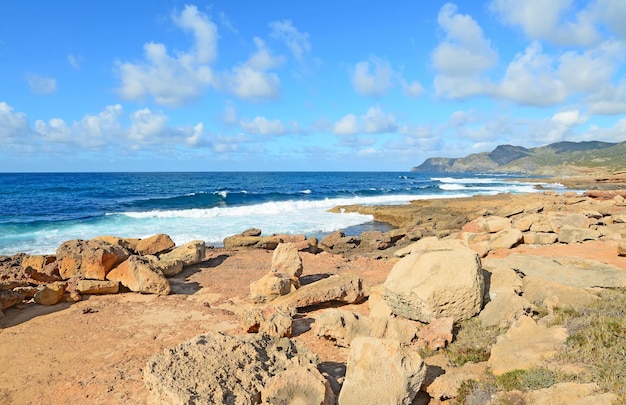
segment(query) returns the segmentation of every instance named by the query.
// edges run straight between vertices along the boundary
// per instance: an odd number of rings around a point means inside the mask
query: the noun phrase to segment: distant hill
[[[500,145],[490,152],[471,154],[462,158],[447,158],[437,157],[427,159],[420,165],[410,170],[416,172],[488,172],[517,173],[541,175],[551,175],[558,174],[562,175],[577,174],[583,168],[605,168],[609,170],[626,170],[626,142],[616,143],[611,143],[596,141],[587,141],[585,142],[561,142],[534,148],[525,148],[520,146],[506,145]]]

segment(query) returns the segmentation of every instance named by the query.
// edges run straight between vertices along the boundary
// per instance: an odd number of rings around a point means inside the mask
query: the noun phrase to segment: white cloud
[[[244,131],[249,134],[272,135],[282,135],[288,132],[287,128],[282,124],[280,120],[269,120],[264,117],[258,116],[251,121],[247,121],[245,120],[241,121],[241,126]]]
[[[591,7],[591,14],[609,27],[620,39],[626,39],[626,24],[623,23],[626,21],[626,3],[622,0],[596,0],[594,4]]]
[[[391,113],[386,113],[379,108],[381,107],[370,107],[366,113],[357,118],[354,114],[349,114],[344,117],[333,125],[333,133],[340,135],[353,135],[359,133],[375,134],[391,132],[395,132],[398,128],[395,117]]]
[[[395,117],[391,114],[383,112],[379,107],[370,107],[366,113],[360,117],[363,124],[363,132],[372,134],[390,132],[394,132],[397,128]]]
[[[434,82],[436,93],[441,96],[453,98],[462,98],[483,93],[487,90],[483,79],[480,78],[483,73],[495,65],[498,59],[498,54],[493,48],[490,41],[485,38],[482,28],[478,24],[471,16],[458,14],[456,5],[448,3],[441,8],[438,17],[438,23],[445,33],[445,38],[433,51],[433,64],[437,72]]]
[[[359,132],[358,120],[356,116],[352,114],[348,114],[340,120],[333,125],[333,133],[341,135],[351,135],[355,134]]]
[[[275,99],[279,96],[281,85],[278,75],[267,71],[279,66],[284,62],[284,58],[277,56],[273,56],[263,41],[259,38],[254,38],[254,40],[257,50],[247,61],[234,67],[231,72],[227,72],[224,76],[224,84],[232,93],[240,98],[256,101]]]
[[[3,141],[2,143],[18,140],[28,137],[31,132],[29,121],[26,115],[21,112],[14,112],[14,108],[5,102],[0,102],[0,137]]]
[[[507,68],[504,78],[495,91],[497,95],[502,96],[523,105],[535,105],[539,106],[552,105],[565,101],[570,91],[558,75],[554,65],[554,60],[548,55],[542,52],[542,46],[537,42],[533,42],[526,48],[524,52],[517,55]]]
[[[311,50],[311,45],[309,41],[309,34],[300,32],[293,25],[290,20],[279,21],[271,22],[269,25],[272,30],[270,34],[271,37],[284,41],[287,46],[298,61],[302,62],[305,54],[309,53]]]
[[[33,74],[29,74],[26,78],[28,82],[30,88],[33,93],[45,95],[55,93],[57,89],[57,83],[56,79],[48,77]]]
[[[380,96],[385,94],[393,85],[393,80],[394,72],[389,62],[383,60],[372,56],[369,61],[363,61],[356,63],[352,75],[351,81],[356,92],[362,95],[371,96]]]
[[[167,117],[163,114],[158,112],[156,114],[147,108],[135,111],[131,115],[131,121],[132,123],[128,131],[128,138],[133,141],[139,143],[153,143],[158,141],[162,134],[168,132]]]
[[[512,0],[494,0],[491,5],[491,9],[499,15],[506,24],[520,26],[527,37],[533,40],[547,40],[562,45],[591,45],[599,41],[600,37],[594,25],[592,17],[588,10],[583,10],[575,14],[575,19],[567,20],[569,16],[573,14],[574,4],[572,0],[526,0],[522,1]]]
[[[422,84],[416,81],[413,81],[409,83],[404,80],[402,82],[402,86],[403,92],[404,94],[410,97],[417,97],[424,93],[424,89],[422,85]]]
[[[572,126],[582,124],[586,122],[587,118],[581,115],[579,110],[567,110],[554,114],[552,118],[553,121],[561,123],[566,126]]]
[[[176,52],[174,56],[170,56],[165,45],[151,42],[144,45],[144,61],[139,63],[125,62],[117,62],[116,69],[122,82],[118,91],[123,98],[131,100],[139,100],[151,95],[157,104],[175,107],[190,102],[200,96],[209,85],[214,84],[214,76],[210,65],[217,56],[217,29],[214,23],[203,13],[199,12],[195,6],[188,5],[180,14],[173,14],[172,19],[182,30],[193,32],[195,41],[192,48],[186,52]]]
[[[79,69],[80,67],[80,58],[72,54],[68,54],[67,59],[68,57],[68,63],[75,69]]]

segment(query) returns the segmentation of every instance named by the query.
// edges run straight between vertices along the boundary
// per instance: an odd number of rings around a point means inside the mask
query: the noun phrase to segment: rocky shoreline
[[[254,228],[225,239],[223,248],[212,248],[197,240],[178,247],[163,233],[144,240],[107,236],[86,241],[76,240],[63,243],[54,256],[13,255],[0,257],[0,304],[5,316],[0,319],[0,362],[12,370],[0,379],[0,402],[15,403],[67,403],[70,398],[85,403],[287,403],[298,398],[304,403],[329,404],[401,403],[405,404],[474,403],[620,403],[626,400],[626,390],[594,376],[590,364],[576,363],[566,356],[579,332],[565,316],[583,315],[610,294],[626,302],[626,185],[619,173],[608,180],[586,179],[588,192],[542,192],[520,195],[505,194],[455,199],[420,200],[404,206],[343,206],[334,210],[365,213],[397,228],[387,232],[371,231],[352,237],[338,231],[320,240],[302,235],[266,235]],[[622,320],[611,343],[624,349],[626,323]],[[604,364],[624,379],[625,359],[620,364]],[[524,378],[542,380],[536,385],[523,385]],[[573,188],[585,185],[577,179]],[[520,383],[506,385],[507,378]]]

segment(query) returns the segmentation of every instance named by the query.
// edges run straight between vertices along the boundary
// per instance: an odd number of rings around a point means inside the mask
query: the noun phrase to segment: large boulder
[[[117,281],[132,291],[136,292],[163,295],[168,295],[171,290],[170,284],[161,271],[153,267],[152,262],[144,257],[133,255],[108,274],[107,279],[111,281]]]
[[[172,277],[182,272],[184,265],[183,260],[174,258],[168,259],[161,259],[156,256],[152,255],[146,255],[145,258],[150,260],[154,268],[158,269],[162,272],[165,277]]]
[[[194,240],[174,249],[167,253],[160,255],[160,260],[165,261],[174,261],[178,260],[182,261],[184,266],[196,264],[204,261],[206,252],[206,245],[204,241],[200,240]]]
[[[386,301],[395,314],[403,317],[428,323],[435,319],[445,317],[451,317],[456,321],[467,319],[478,313],[482,307],[484,290],[483,272],[480,259],[474,251],[468,248],[457,246],[443,245],[441,250],[435,250],[411,253],[396,263],[384,283]]]
[[[505,249],[509,249],[519,244],[523,239],[523,234],[519,229],[515,228],[509,228],[500,231],[492,235],[489,245],[491,250]]]
[[[281,243],[275,249],[272,256],[271,267],[271,271],[275,273],[285,273],[292,277],[298,278],[302,275],[303,267],[302,261],[295,243]]]
[[[418,353],[407,345],[391,340],[368,337],[358,337],[353,340],[347,363],[346,377],[338,399],[338,405],[363,405],[396,404],[409,405],[413,400],[426,376],[427,367]]]
[[[24,299],[24,295],[20,292],[11,290],[5,291],[0,290],[0,311],[18,304],[22,303]]]
[[[186,404],[196,403],[215,404],[258,404],[264,402],[263,391],[270,398],[287,388],[281,387],[268,388],[278,383],[272,377],[280,378],[281,374],[286,372],[291,381],[291,372],[287,371],[294,367],[303,367],[311,372],[311,378],[321,382],[315,368],[319,362],[317,356],[300,344],[287,338],[278,339],[263,335],[230,336],[220,332],[207,332],[153,357],[144,368],[144,382],[151,393],[151,403],[163,403]],[[301,380],[308,377],[300,376]],[[317,392],[317,388],[310,391]],[[295,373],[300,375],[301,371]]]
[[[63,243],[57,250],[56,255],[60,276],[64,279],[68,279],[73,277],[86,279],[105,280],[109,271],[129,257],[128,252],[120,246],[116,245],[100,240],[71,240]]]
[[[120,283],[117,281],[113,281],[105,280],[107,281],[95,280],[78,280],[75,286],[75,291],[81,294],[92,294],[96,295],[107,294],[117,294],[119,291]]]
[[[259,249],[274,250],[283,240],[278,236],[256,236],[234,235],[224,239],[223,241],[225,249],[241,249],[250,248]]]
[[[173,248],[175,245],[174,241],[166,234],[157,234],[148,238],[142,239],[138,241],[135,247],[135,251],[140,255],[154,255],[166,252]]]
[[[301,287],[295,291],[280,297],[273,301],[271,305],[278,306],[287,306],[297,308],[302,308],[314,305],[331,302],[339,302],[349,304],[360,302],[368,296],[368,290],[361,278],[353,274],[344,274],[340,275],[334,275]]]
[[[558,241],[562,243],[576,243],[588,240],[597,240],[602,236],[600,232],[596,230],[587,228],[576,227],[569,225],[562,226],[558,235]]]

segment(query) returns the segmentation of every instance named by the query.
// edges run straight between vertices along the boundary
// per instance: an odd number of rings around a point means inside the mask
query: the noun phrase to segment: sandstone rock
[[[253,307],[243,311],[240,318],[240,323],[245,333],[256,333],[259,331],[260,325],[264,320],[263,316],[263,312],[262,308],[258,307]]]
[[[319,242],[319,247],[325,250],[330,250],[338,243],[341,238],[345,237],[345,233],[342,231],[338,230],[330,234],[325,237],[320,241]]]
[[[377,337],[381,334],[376,333],[379,327],[385,326],[383,338],[397,341],[403,343],[411,343],[415,338],[422,324],[418,322],[409,320],[404,318],[391,316],[387,320],[386,325],[380,323],[379,319],[385,319],[383,318],[370,318],[372,330],[371,337]]]
[[[153,267],[151,261],[140,256],[134,256],[130,257],[107,275],[107,279],[111,281],[117,281],[132,291],[136,292],[163,295],[168,295],[171,290],[170,284],[161,271]]]
[[[241,233],[241,236],[248,237],[256,237],[261,236],[262,232],[260,229],[256,228],[249,228]]]
[[[147,255],[143,257],[150,260],[153,268],[161,271],[165,277],[172,277],[182,272],[184,266],[184,262],[180,259],[159,259],[158,257],[151,255]]]
[[[369,231],[361,233],[361,243],[371,249],[380,250],[384,250],[394,245],[390,236],[379,231]]]
[[[0,311],[13,306],[22,302],[24,298],[23,294],[17,291],[8,290],[10,291],[0,291]]]
[[[367,288],[360,277],[353,274],[343,274],[341,275],[334,275],[301,287],[297,290],[287,295],[280,297],[271,303],[275,306],[287,306],[296,308],[300,308],[330,302],[340,302],[350,304],[362,301],[369,293]]]
[[[558,239],[558,235],[554,233],[536,232],[527,232],[523,234],[523,244],[537,244],[544,245],[556,243]]]
[[[529,230],[533,232],[550,233],[555,233],[546,214],[543,215],[537,215],[533,216],[533,222]]]
[[[511,293],[517,295],[523,294],[523,281],[516,271],[510,268],[503,267],[497,266],[499,267],[493,267],[484,270],[486,289],[486,296],[487,300],[494,300],[498,295]]]
[[[596,240],[601,237],[601,233],[595,230],[586,228],[581,228],[568,225],[562,226],[558,235],[558,241],[562,243],[574,243],[581,242],[587,240]]]
[[[601,405],[611,405],[617,403],[619,397],[611,393],[601,393],[601,389],[594,383],[583,384],[570,382],[556,384],[548,388],[541,389],[524,393],[524,398],[527,404],[540,405],[584,405],[588,404]]]
[[[502,231],[511,227],[511,219],[495,216],[489,216],[476,219],[479,228],[487,232],[492,233],[496,233]]]
[[[259,327],[259,333],[279,338],[284,337],[292,337],[292,317],[298,312],[293,308],[287,308],[270,306],[262,311],[262,317],[263,319]]]
[[[331,389],[329,381],[312,365],[301,366],[295,365],[269,378],[261,392],[262,405],[289,405],[293,404],[304,405],[335,405],[335,395]]]
[[[531,216],[524,216],[524,217],[517,219],[512,222],[513,227],[518,229],[523,232],[526,232],[530,230],[532,226],[533,222],[533,217]]]
[[[626,256],[626,239],[622,239],[618,244],[617,251],[618,256]]]
[[[621,268],[596,261],[579,257],[545,257],[517,254],[512,254],[504,258],[491,258],[484,261],[485,268],[490,271],[496,267],[512,269],[527,276],[534,276],[566,285],[583,288],[596,287],[626,287],[626,272]]]
[[[433,236],[420,239],[419,241],[415,242],[404,248],[398,249],[393,255],[401,258],[415,252],[417,253],[431,250],[454,249],[460,247],[467,247],[468,245],[466,241],[455,239],[439,239]]]
[[[277,273],[272,272],[268,273],[260,279],[255,281],[250,284],[251,300],[256,303],[262,303],[269,302],[279,297],[290,293],[293,288],[291,278],[289,275],[282,273]]]
[[[227,249],[239,249],[250,248],[259,249],[274,250],[282,241],[280,237],[276,236],[250,236],[234,235],[224,239],[224,247]]]
[[[59,282],[55,282],[42,287],[34,296],[35,302],[41,305],[51,306],[56,304],[60,302],[65,292],[65,283]]]
[[[523,315],[527,315],[531,313],[533,306],[526,297],[522,297],[510,291],[505,293],[498,294],[489,302],[485,306],[478,316],[478,318],[484,326],[490,327],[494,326],[503,327],[509,326]]]
[[[561,283],[534,276],[527,276],[523,278],[524,288],[524,298],[533,303],[540,305],[544,305],[550,308],[568,308],[583,309],[597,299],[598,297],[582,288],[565,285]]]
[[[56,261],[56,257],[49,255],[28,255],[23,257],[21,264],[24,270],[28,271],[29,268],[39,273],[44,273],[46,266]]]
[[[101,240],[109,243],[115,245],[117,245],[127,250],[132,251],[136,251],[136,246],[140,239],[138,238],[122,238],[115,236],[104,235],[93,238],[93,240]]]
[[[368,306],[370,310],[369,317],[377,317],[388,318],[392,316],[393,314],[390,308],[384,298],[384,286],[385,285],[381,284],[370,288],[370,294],[368,300]]]
[[[500,208],[497,213],[497,216],[509,218],[521,213],[525,212],[525,207],[520,205],[515,206],[511,206],[513,207],[507,205],[507,206]]]
[[[117,281],[86,280],[78,280],[75,289],[78,293],[83,294],[117,294],[119,291],[119,282]]]
[[[206,245],[204,241],[200,240],[195,240],[176,248],[169,252],[159,256],[160,261],[178,260],[182,261],[184,266],[196,264],[201,262],[204,260],[206,251]]]
[[[271,264],[271,272],[278,273],[283,273],[288,275],[291,277],[299,278],[301,276],[303,269],[302,260],[294,243],[280,243],[273,252]]]
[[[360,405],[399,404],[406,405],[410,404],[419,390],[426,375],[426,366],[418,353],[407,346],[392,340],[386,340],[368,337],[359,337],[353,340],[347,364],[346,378],[338,398],[338,405]]]
[[[578,213],[549,212],[548,212],[547,214],[549,223],[551,228],[552,232],[559,233],[562,227],[566,225],[581,228],[588,228],[590,225],[590,221],[584,214]]]
[[[568,335],[564,327],[556,326],[549,328],[538,324],[530,317],[522,316],[513,324],[506,334],[499,336],[496,343],[491,350],[491,355],[488,361],[489,366],[493,375],[498,376],[513,370],[527,370],[541,365],[544,360],[549,359],[555,356],[559,348],[565,341]]]
[[[482,362],[478,363],[467,363],[460,367],[447,369],[445,373],[435,378],[433,382],[425,389],[431,397],[437,400],[444,400],[457,397],[460,389],[463,383],[468,380],[475,381],[481,378],[483,378],[487,370],[487,362]]]
[[[493,235],[489,243],[491,250],[505,249],[509,249],[519,244],[523,239],[522,233],[519,229],[515,228],[508,228],[510,229],[505,229],[498,232]]]
[[[445,348],[447,344],[452,342],[453,336],[453,329],[454,321],[452,317],[447,317],[443,318],[439,318],[434,320],[428,325],[419,330],[417,334],[418,340],[418,345],[421,347],[425,347],[432,350],[437,350],[441,348]]]
[[[412,253],[395,264],[384,285],[385,289],[385,299],[395,314],[403,317],[428,323],[437,318],[452,316],[457,321],[467,319],[478,313],[482,306],[484,287],[483,274],[479,256],[468,248],[459,247],[451,249],[427,251],[420,254]]]
[[[295,366],[306,367],[310,365],[314,368],[319,362],[317,356],[298,343],[285,338],[278,339],[263,335],[230,336],[223,333],[207,332],[153,357],[144,368],[144,382],[151,393],[150,403],[199,404],[255,404],[263,401],[262,392],[272,377],[276,376]],[[272,395],[276,391],[271,390],[265,394]]]
[[[168,251],[174,247],[175,245],[174,241],[166,234],[157,234],[148,238],[139,240],[136,245],[135,250],[139,255],[156,255]]]
[[[57,249],[56,254],[60,274],[63,279],[75,277],[80,278],[100,280],[105,280],[106,276],[110,270],[128,258],[128,252],[119,245],[113,245],[107,242],[99,240],[72,240],[64,243]]]
[[[357,337],[370,336],[371,332],[371,325],[368,318],[351,312],[337,309],[326,309],[319,314],[316,318],[312,328],[315,335],[329,340],[338,346],[343,347],[349,347],[351,342]],[[383,337],[381,333],[379,337]]]

